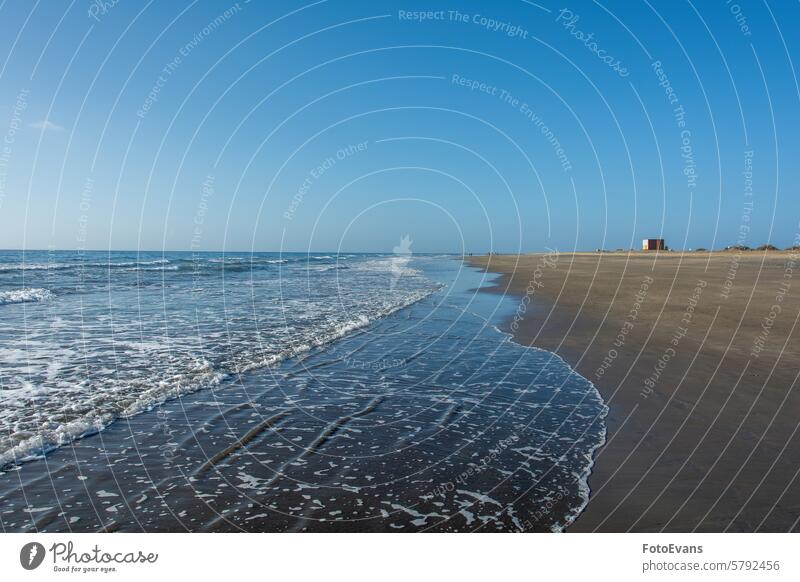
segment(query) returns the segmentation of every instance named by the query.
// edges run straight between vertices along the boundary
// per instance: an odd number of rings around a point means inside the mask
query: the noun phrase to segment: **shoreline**
[[[794,389],[800,358],[796,345],[800,300],[789,292],[780,296],[781,315],[771,320],[767,339],[757,335],[788,273],[790,282],[795,255],[786,251],[754,254],[580,253],[557,255],[557,264],[547,264],[547,254],[465,257],[466,264],[500,275],[483,292],[511,294],[529,303],[501,327],[517,343],[554,352],[596,386],[608,408],[606,443],[595,452],[589,481],[590,501],[567,531],[796,531],[800,510],[789,501],[800,488],[794,471],[800,461],[797,446],[797,421],[790,411],[800,409],[800,397]],[[729,278],[733,261],[736,275]]]
[[[490,322],[493,313],[511,313],[512,304],[498,296],[475,296],[474,288],[485,283],[485,275],[474,268],[459,278],[462,264],[448,260],[430,265],[434,272],[454,279],[444,296],[431,295],[340,340],[271,367],[250,370],[231,381],[160,403],[150,410],[111,423],[103,430],[54,450],[42,458],[7,468],[0,492],[4,500],[4,529],[16,531],[437,531],[561,531],[585,505],[588,498],[574,483],[589,473],[590,457],[605,433],[593,420],[604,408],[597,390],[552,353],[522,348]],[[528,448],[509,445],[520,440],[529,444],[541,433],[556,435],[533,459]],[[404,364],[376,369],[358,363],[386,362],[391,356]],[[527,389],[543,374],[542,390]],[[566,388],[556,394],[546,388],[548,384]]]
[[[586,455],[588,463],[578,480],[578,488],[582,503],[576,507],[572,507],[554,504],[552,508],[559,507],[564,517],[564,523],[559,523],[553,526],[551,533],[562,533],[569,529],[581,515],[591,499],[591,490],[590,480],[595,464],[597,451],[603,448],[607,442],[608,430],[604,427],[602,437]],[[604,421],[609,412],[609,408],[605,403],[603,395],[593,382],[579,373],[571,364],[557,353],[532,345],[525,345],[516,340],[513,333],[500,327],[494,327],[498,332],[509,338],[509,341],[524,348],[538,351],[548,354],[549,359],[555,358],[574,373],[580,376],[592,386],[598,398],[603,404],[605,411],[600,415],[596,416],[595,420],[599,419]],[[498,293],[494,286],[480,288],[483,291]],[[518,533],[524,533],[527,529],[522,527]],[[551,508],[545,513],[551,513]]]
[[[576,507],[561,507],[561,512],[564,516],[564,523],[554,525],[550,533],[563,533],[570,529],[583,512],[591,499],[592,488],[590,482],[593,470],[596,463],[596,453],[606,445],[608,438],[608,429],[604,427],[602,438],[586,455],[589,463],[578,479],[578,487],[582,503]],[[593,388],[597,396],[603,404],[605,411],[595,418],[605,421],[610,409],[606,403],[602,393],[594,382],[579,373],[570,362],[557,353],[531,344],[520,343],[506,321],[494,327],[498,332],[508,337],[510,341],[524,348],[538,351],[548,354],[549,358],[553,357],[589,383]],[[498,277],[494,282],[490,282],[477,289],[478,291],[503,295],[506,299],[510,298],[510,294],[504,290],[508,288],[508,282],[503,286],[502,281],[510,278],[507,274],[494,272]],[[481,269],[477,265],[469,264],[470,266]],[[519,533],[523,533],[526,531],[524,527]],[[546,513],[553,511],[549,509]],[[484,272],[493,272],[488,270]]]

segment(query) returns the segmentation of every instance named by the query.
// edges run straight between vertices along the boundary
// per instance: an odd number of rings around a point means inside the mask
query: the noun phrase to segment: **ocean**
[[[588,478],[596,449],[604,443],[606,406],[593,386],[553,353],[514,344],[499,328],[518,308],[519,298],[477,291],[492,278],[447,255],[310,253],[12,252],[0,252],[0,497],[4,501],[0,519],[4,531],[558,531],[573,521],[589,499]]]

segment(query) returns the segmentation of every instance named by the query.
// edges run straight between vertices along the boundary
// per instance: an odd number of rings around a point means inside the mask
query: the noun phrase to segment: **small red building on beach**
[[[664,239],[643,239],[642,246],[642,251],[659,250],[666,250]]]

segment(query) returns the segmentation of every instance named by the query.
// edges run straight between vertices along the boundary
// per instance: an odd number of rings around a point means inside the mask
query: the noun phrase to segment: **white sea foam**
[[[50,290],[42,288],[22,288],[14,290],[0,292],[0,305],[13,304],[31,302],[40,302],[47,301],[53,298],[53,294]]]
[[[78,261],[66,263],[60,262],[53,262],[45,263],[39,262],[23,263],[0,263],[0,273],[5,273],[19,271],[32,271],[57,270],[95,268],[123,268],[156,265],[161,265],[170,263],[169,259],[157,259],[155,260],[133,261],[114,262],[110,261],[101,262],[95,261]]]
[[[142,266],[128,267],[124,267],[124,271],[178,271],[180,266],[174,265],[164,265],[162,266],[150,266],[146,267]]]
[[[369,325],[378,319],[382,318],[411,305],[432,294],[437,289],[433,289],[428,291],[420,292],[411,295],[401,302],[391,306],[378,309],[369,316],[365,315],[360,315],[352,319],[339,324],[322,333],[315,333],[305,339],[298,342],[294,345],[258,362],[253,362],[240,368],[237,372],[245,372],[273,365],[279,362],[306,352],[316,347],[320,347],[342,338],[353,332]]]
[[[590,445],[590,449],[584,455],[587,462],[577,477],[578,491],[581,502],[576,506],[572,506],[562,522],[554,524],[550,529],[555,533],[562,532],[576,520],[587,506],[591,495],[589,481],[595,462],[595,452],[605,445],[607,437],[607,430],[604,423],[603,428],[597,440]],[[575,375],[591,386],[591,391],[600,405],[600,412],[595,419],[601,421],[607,416],[609,409],[596,386],[589,380],[579,374],[558,354],[533,346],[519,344],[525,349],[541,352],[550,358],[559,362]],[[513,335],[494,326],[495,330],[506,337],[507,341],[513,341]]]
[[[214,284],[187,299],[188,284],[177,278],[171,284],[177,292],[166,294],[136,287],[90,294],[68,293],[60,297],[51,317],[25,321],[26,334],[0,336],[0,369],[4,390],[0,391],[0,466],[38,457],[52,449],[105,428],[116,419],[135,415],[176,397],[219,384],[232,375],[266,367],[333,342],[432,294],[438,287],[421,277],[410,277],[395,288],[389,288],[390,262],[382,261],[382,270],[364,260],[352,261],[363,266],[349,270],[345,279],[318,278],[310,295],[306,269],[260,280],[257,295],[246,285],[251,279],[250,272],[234,273],[224,289]],[[44,300],[53,296],[48,290],[34,288],[0,293],[0,303]],[[134,262],[143,279],[175,276],[145,271],[175,268],[178,259],[158,261],[145,268]],[[7,309],[12,325],[24,324]],[[273,263],[289,260],[269,258]]]

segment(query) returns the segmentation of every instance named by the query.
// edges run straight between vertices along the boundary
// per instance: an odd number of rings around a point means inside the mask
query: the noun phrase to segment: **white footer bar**
[[[247,534],[1,534],[0,539],[0,569],[4,580],[82,579],[129,580],[157,579],[191,582],[195,580],[287,580],[406,581],[455,580],[459,581],[532,580],[593,580],[595,576],[616,580],[800,580],[800,537],[792,534],[565,534]]]

